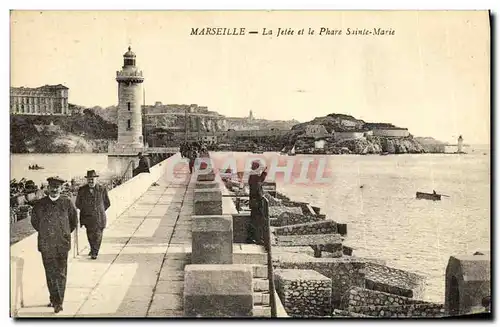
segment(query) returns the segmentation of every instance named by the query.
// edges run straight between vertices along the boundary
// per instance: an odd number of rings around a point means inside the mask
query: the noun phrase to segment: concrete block
[[[249,212],[245,213],[241,213],[232,216],[233,218],[233,242],[236,243],[245,243],[247,242],[248,234],[248,230],[250,225],[250,221],[251,217]]]
[[[219,188],[219,183],[215,181],[197,181],[195,187],[195,189],[204,189]]]
[[[231,264],[233,261],[233,223],[231,215],[215,215],[211,216],[192,216],[192,247],[191,262],[194,264]]]
[[[248,317],[253,315],[253,308],[252,268],[244,265],[188,265],[185,269],[184,304],[184,316],[191,317]]]
[[[200,189],[198,190],[194,190],[194,215],[222,215],[222,194],[220,189]]]
[[[215,179],[215,173],[211,172],[203,174],[201,174],[197,175],[197,180],[198,182],[205,181],[214,181]]]
[[[315,316],[325,316],[331,314],[331,308],[332,283],[331,279],[313,270],[289,269],[276,269],[275,276],[277,292],[288,314],[295,316],[302,316],[306,315]]]
[[[445,312],[449,315],[455,315],[466,314],[482,307],[482,300],[491,295],[491,267],[489,255],[464,255],[460,256],[450,256],[445,275]]]

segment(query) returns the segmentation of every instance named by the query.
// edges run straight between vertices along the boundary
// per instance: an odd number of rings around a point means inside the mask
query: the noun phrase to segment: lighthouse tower
[[[463,140],[462,135],[460,135],[457,141],[457,148],[458,146],[457,152],[459,153],[463,153]]]
[[[136,56],[131,50],[130,45],[127,52],[123,55],[124,61],[122,70],[116,72],[116,80],[118,83],[118,118],[117,122],[118,128],[118,148],[139,148],[143,146],[142,121],[142,110],[141,106],[143,93],[142,86],[144,79],[143,75],[136,65]]]
[[[116,80],[118,83],[118,116],[117,120],[118,130],[118,138],[117,143],[108,145],[108,170],[113,173],[118,175],[131,177],[132,171],[138,163],[138,153],[144,151],[144,144],[142,126],[142,105],[143,89],[142,84],[144,80],[142,71],[140,71],[136,65],[136,56],[129,47],[127,52],[123,56],[123,65],[121,70],[116,72]]]

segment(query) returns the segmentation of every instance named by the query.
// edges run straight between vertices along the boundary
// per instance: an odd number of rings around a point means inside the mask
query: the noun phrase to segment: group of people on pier
[[[71,198],[63,194],[63,185],[67,182],[58,176],[48,178],[48,194],[34,204],[31,217],[31,224],[38,233],[38,250],[41,254],[46,276],[47,285],[49,292],[49,307],[53,307],[55,313],[62,311],[66,284],[68,253],[71,247],[71,234],[77,227],[77,223],[86,228],[87,237],[90,247],[89,257],[93,260],[97,259],[101,245],[104,230],[106,226],[106,211],[111,205],[106,187],[97,183],[98,174],[93,170],[88,170],[86,177],[87,183],[79,188],[74,205]],[[81,210],[78,222],[77,209]]]
[[[189,160],[189,169],[191,174],[193,171],[195,162],[197,157],[203,157],[208,155],[208,151],[206,145],[203,143],[198,142],[194,142],[188,143],[189,142],[185,142],[180,145],[180,151],[182,158],[188,158]]]

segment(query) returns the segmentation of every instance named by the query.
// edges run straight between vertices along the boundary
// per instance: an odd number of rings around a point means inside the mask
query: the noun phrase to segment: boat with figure
[[[423,199],[436,201],[440,201],[442,196],[444,196],[445,195],[439,194],[435,193],[437,192],[430,193],[420,192],[416,192],[416,198],[419,199]]]
[[[39,166],[35,164],[36,165],[31,165],[29,166],[29,170],[40,170],[45,168],[40,166]]]

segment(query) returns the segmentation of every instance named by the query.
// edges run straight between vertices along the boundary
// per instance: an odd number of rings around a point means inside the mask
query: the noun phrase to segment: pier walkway
[[[17,313],[17,317],[154,317],[183,316],[182,302],[184,267],[189,261],[191,250],[191,216],[193,212],[193,189],[189,186],[191,176],[186,168],[184,181],[170,182],[165,174],[158,181],[158,186],[150,186],[144,194],[105,229],[101,249],[97,260],[92,260],[87,256],[88,248],[80,249],[78,257],[69,259],[66,292],[62,312],[55,314],[52,308],[47,307],[49,296],[46,285],[39,285],[40,289],[28,298],[24,298],[24,305]],[[79,237],[86,238],[85,230],[80,228]],[[72,258],[73,250],[68,254]]]

